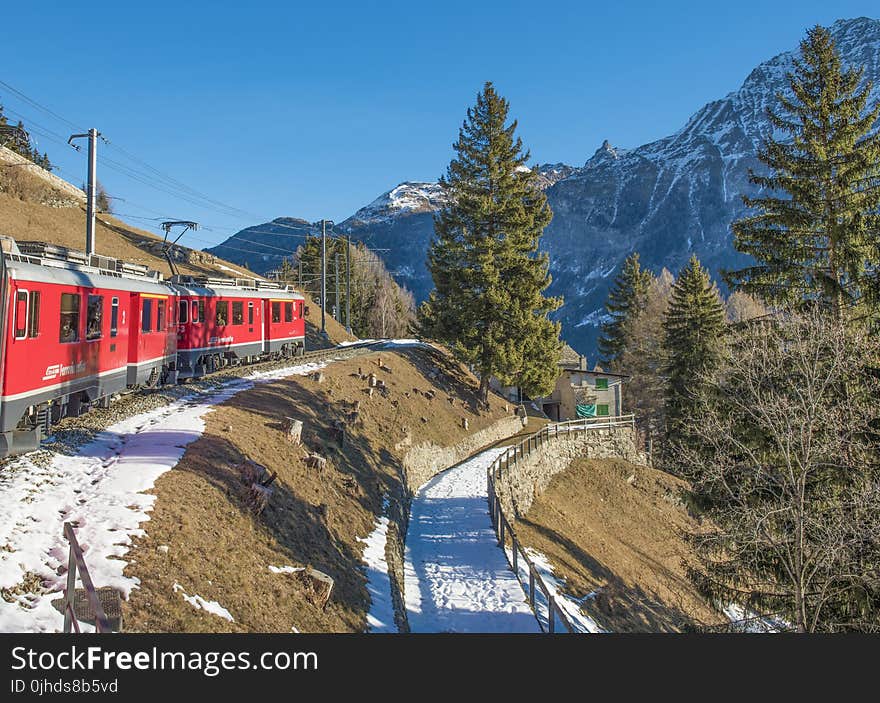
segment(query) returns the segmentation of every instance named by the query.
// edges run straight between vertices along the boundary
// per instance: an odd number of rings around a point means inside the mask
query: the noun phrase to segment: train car
[[[178,295],[177,375],[180,380],[201,377],[226,366],[252,362],[261,359],[291,357],[304,353],[305,324],[303,319],[304,303],[303,296],[277,283],[252,279],[193,278],[177,276],[171,279]]]
[[[0,455],[33,450],[52,423],[65,416],[77,416],[95,403],[107,404],[112,394],[157,375],[169,378],[166,368],[176,365],[176,330],[167,315],[176,294],[158,272],[137,265],[38,242],[17,242],[9,237],[0,237],[2,256],[0,262],[0,449]],[[164,301],[164,321],[145,314],[146,309],[159,309],[159,301]]]
[[[128,349],[127,386],[152,386],[177,383],[177,292],[169,286],[162,292],[132,292],[129,306],[132,323],[129,330]]]

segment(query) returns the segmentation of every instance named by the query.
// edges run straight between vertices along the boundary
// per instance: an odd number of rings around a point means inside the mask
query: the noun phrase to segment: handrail
[[[70,545],[67,580],[63,602],[64,622],[64,633],[70,633],[72,628],[76,633],[80,633],[79,625],[74,608],[76,577],[77,572],[79,572],[86,594],[95,616],[95,629],[96,633],[110,632],[111,628],[86,566],[82,550],[77,540],[71,523],[67,522],[64,525],[64,535]]]
[[[496,481],[522,458],[539,449],[552,438],[556,438],[561,434],[567,434],[619,427],[635,428],[635,415],[629,415],[587,418],[549,424],[502,452],[487,469],[487,490],[490,517],[498,542],[518,580],[528,596],[530,606],[537,616],[536,599],[536,586],[544,593],[548,606],[547,633],[555,633],[557,616],[569,633],[576,631],[568,617],[556,602],[551,590],[545,582],[532,561],[524,551],[509,520],[504,514],[496,488]],[[527,566],[529,577],[528,589],[520,582],[519,561],[520,557]],[[505,532],[511,541],[511,553],[507,555]],[[543,631],[543,625],[539,619],[539,624]]]

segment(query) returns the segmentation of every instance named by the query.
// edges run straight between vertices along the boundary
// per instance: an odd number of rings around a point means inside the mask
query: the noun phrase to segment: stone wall
[[[59,192],[59,196],[50,202],[42,203],[56,207],[67,207],[74,206],[84,203],[86,199],[85,193],[81,189],[57,176],[36,165],[36,164],[5,147],[0,146],[0,163],[3,167],[20,169],[43,181],[51,188]]]
[[[406,483],[410,493],[414,493],[425,483],[438,473],[458,463],[488,445],[513,435],[522,430],[522,420],[514,415],[502,419],[489,426],[466,437],[452,447],[442,447],[430,442],[421,443],[413,446],[404,456],[403,463],[406,474]]]
[[[518,517],[527,513],[536,495],[545,490],[554,476],[567,468],[573,459],[580,458],[599,458],[618,457],[639,465],[647,465],[645,454],[637,450],[632,427],[617,427],[575,433],[553,437],[536,451],[519,458],[516,464],[511,464],[509,471],[502,471],[502,476],[497,482],[497,490],[503,510],[511,517]]]

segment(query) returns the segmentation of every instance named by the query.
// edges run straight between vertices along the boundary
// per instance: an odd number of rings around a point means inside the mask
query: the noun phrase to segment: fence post
[[[504,542],[504,518],[503,513],[499,508],[499,545],[503,550]]]
[[[518,548],[516,536],[514,534],[512,537],[512,561],[514,574],[518,576],[518,571],[517,550]]]
[[[548,593],[548,632],[552,635],[555,631],[555,599],[553,595]]]
[[[65,607],[64,612],[64,617],[63,632],[67,634],[71,632],[75,598],[76,570],[77,569],[72,543],[69,547],[69,555],[67,581],[67,586],[65,592],[64,603]]]
[[[534,570],[532,566],[531,562],[529,562],[529,599],[530,605],[533,611],[535,608],[535,577]]]

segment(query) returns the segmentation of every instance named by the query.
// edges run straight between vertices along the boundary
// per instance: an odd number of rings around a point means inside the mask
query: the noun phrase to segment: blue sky
[[[582,164],[606,138],[616,146],[633,147],[676,131],[702,104],[736,89],[756,63],[796,46],[807,27],[844,17],[877,16],[876,1],[729,2],[722,6],[703,2],[447,2],[253,3],[245,5],[201,2],[151,3],[92,2],[79,8],[68,3],[14,3],[0,50],[0,79],[80,128],[98,127],[113,144],[99,148],[99,178],[116,201],[114,208],[132,223],[157,231],[154,217],[195,219],[207,227],[184,243],[200,247],[219,242],[242,227],[280,216],[341,220],[402,180],[435,180],[444,170],[464,114],[484,80],[492,80],[507,98],[534,161]],[[23,114],[41,145],[69,180],[84,181],[85,157],[62,145],[74,126],[44,112],[0,84],[0,101],[13,118]],[[235,210],[154,187],[163,182],[148,166]]]

